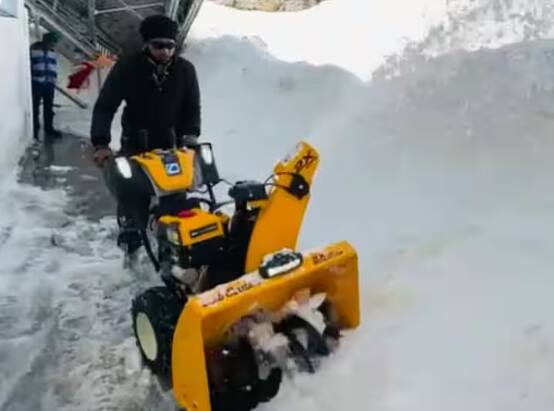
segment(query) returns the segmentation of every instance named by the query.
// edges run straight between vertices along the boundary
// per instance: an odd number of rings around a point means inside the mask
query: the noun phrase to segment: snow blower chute
[[[133,328],[144,363],[156,374],[171,380],[175,398],[179,406],[189,411],[246,411],[276,395],[284,374],[297,371],[315,372],[319,362],[336,348],[342,330],[356,327],[359,321],[358,268],[356,252],[348,242],[339,242],[311,252],[297,252],[296,243],[310,196],[312,182],[320,159],[317,149],[302,141],[288,156],[276,164],[272,174],[265,182],[240,181],[230,186],[228,202],[217,203],[213,187],[222,182],[215,164],[212,146],[206,143],[191,147],[149,151],[135,156],[114,158],[107,173],[116,187],[118,177],[140,195],[150,196],[149,223],[139,236],[156,269],[160,272],[164,285],[148,289],[135,298],[132,305]],[[235,206],[230,214],[223,211],[226,205]],[[121,217],[122,232],[128,229]]]

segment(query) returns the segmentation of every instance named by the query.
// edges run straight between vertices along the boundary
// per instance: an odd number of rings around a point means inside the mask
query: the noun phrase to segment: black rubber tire
[[[269,377],[265,380],[259,379],[256,358],[251,345],[245,337],[241,337],[236,343],[222,346],[221,353],[225,351],[227,355],[218,355],[211,360],[218,361],[223,371],[223,381],[210,381],[211,389],[210,396],[212,411],[251,411],[261,403],[270,401],[278,392],[282,381],[282,371],[277,368],[272,369]]]
[[[171,355],[173,334],[179,317],[183,308],[183,303],[171,290],[164,286],[150,288],[138,296],[133,300],[131,309],[134,335],[144,363],[156,375],[165,380],[171,379]],[[144,348],[139,337],[138,322],[142,323],[144,326],[145,316],[150,324],[154,335],[156,348],[154,353],[147,348]]]

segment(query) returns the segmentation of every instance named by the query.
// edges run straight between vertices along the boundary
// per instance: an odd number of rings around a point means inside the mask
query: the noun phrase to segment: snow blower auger
[[[132,305],[133,328],[144,363],[158,376],[171,382],[176,401],[180,407],[189,411],[246,411],[276,395],[284,375],[297,371],[315,372],[321,359],[331,353],[337,345],[342,330],[357,327],[359,320],[358,272],[356,252],[348,242],[339,242],[316,251],[303,253],[296,251],[297,240],[310,195],[310,189],[319,161],[319,153],[307,143],[301,141],[291,154],[276,164],[272,174],[265,182],[241,181],[232,184],[228,192],[231,201],[217,203],[213,186],[225,181],[219,178],[211,144],[207,143],[188,148],[149,151],[139,155],[113,158],[108,176],[113,187],[120,187],[124,195],[150,199],[148,223],[139,236],[155,268],[160,273],[163,285],[148,289],[134,299]],[[228,205],[233,212],[223,212]]]
[[[183,409],[205,411],[250,410],[260,403],[268,401],[277,394],[283,374],[299,371],[315,372],[321,358],[332,353],[338,344],[341,330],[357,327],[359,321],[357,254],[347,242],[341,242],[311,253],[302,254],[301,264],[289,271],[290,264],[283,265],[284,271],[267,279],[258,270],[189,299],[180,317],[173,337],[172,360],[173,388],[178,403]]]

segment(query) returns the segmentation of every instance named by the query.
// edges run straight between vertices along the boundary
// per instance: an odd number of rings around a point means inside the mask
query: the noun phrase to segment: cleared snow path
[[[146,274],[128,272],[122,269],[120,255],[115,246],[115,219],[106,216],[113,213],[113,206],[95,168],[91,166],[84,147],[79,139],[66,135],[64,139],[41,148],[41,157],[36,158],[30,153],[24,158],[20,175],[23,184],[8,183],[3,188],[2,215],[0,222],[0,363],[0,411],[77,410],[89,411],[128,410],[175,410],[168,398],[161,398],[156,383],[146,371],[141,370],[131,334],[129,309],[131,297],[156,279]]]

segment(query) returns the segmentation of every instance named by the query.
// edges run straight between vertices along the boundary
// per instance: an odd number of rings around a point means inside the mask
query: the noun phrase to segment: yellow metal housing
[[[324,292],[338,315],[340,326],[345,329],[357,327],[360,321],[359,304],[357,254],[349,243],[341,242],[312,253],[305,254],[303,264],[295,270],[285,275],[265,280],[255,271],[236,280],[189,299],[178,321],[173,340],[172,353],[172,368],[173,390],[179,406],[190,411],[211,411],[206,361],[207,354],[211,348],[221,343],[230,327],[244,316],[259,308],[274,312],[282,307],[299,290],[308,288],[313,293]]]
[[[227,221],[225,217],[219,216],[200,209],[192,209],[189,211],[195,215],[188,217],[168,216],[164,216],[159,219],[162,224],[170,225],[174,224],[178,226],[179,238],[174,239],[176,244],[186,246],[191,246],[224,235],[224,228],[223,224]]]
[[[271,254],[284,248],[295,249],[303,218],[310,198],[309,194],[300,199],[279,186],[289,186],[292,178],[291,173],[299,173],[311,187],[320,159],[319,154],[315,148],[305,142],[301,142],[297,146],[295,151],[291,156],[276,164],[273,171],[276,177],[274,182],[275,186],[271,192],[267,201],[263,204],[257,219],[250,239],[245,266],[245,272],[256,270],[265,255]]]
[[[172,192],[189,189],[192,185],[194,180],[194,158],[195,154],[193,150],[173,150],[170,155],[175,155],[179,169],[177,174],[169,171],[164,163],[162,153],[152,152],[148,152],[138,155],[133,156],[132,159],[141,165],[145,170],[158,190],[164,192]]]

